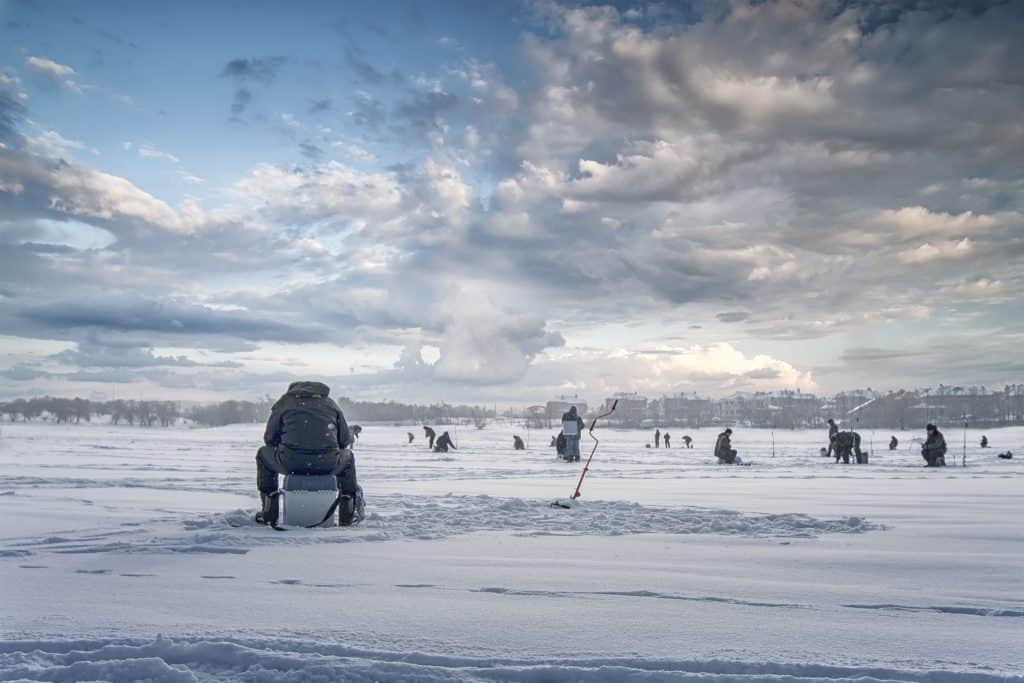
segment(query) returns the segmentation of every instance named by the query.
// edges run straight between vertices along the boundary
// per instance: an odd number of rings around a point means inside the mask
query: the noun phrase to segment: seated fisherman
[[[861,449],[861,438],[859,433],[851,431],[845,431],[837,433],[832,441],[836,464],[842,459],[844,463],[850,463],[851,455],[855,456],[855,463],[862,463],[864,460],[864,455]]]
[[[522,439],[518,435],[514,435],[514,450],[525,450],[525,445]]]
[[[922,456],[926,461],[928,467],[945,466],[946,464],[944,457],[947,451],[947,446],[944,437],[934,424],[927,424],[926,429],[927,438],[922,447]]]
[[[273,406],[264,435],[265,444],[257,453],[257,484],[261,499],[261,511],[255,516],[258,523],[274,523],[276,516],[276,502],[271,495],[278,490],[278,475],[335,475],[339,491],[355,498],[358,491],[355,461],[350,449],[351,437],[344,415],[329,395],[329,387],[319,382],[301,381],[290,384],[287,391]]]
[[[714,454],[720,464],[736,464],[737,460],[737,451],[731,448],[731,438],[732,432],[731,428],[728,428],[717,436]]]

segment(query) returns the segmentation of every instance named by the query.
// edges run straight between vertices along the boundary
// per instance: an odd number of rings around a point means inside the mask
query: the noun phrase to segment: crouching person
[[[343,525],[351,524],[359,506],[361,496],[357,481],[354,457],[350,448],[352,438],[344,416],[338,406],[329,396],[329,387],[319,382],[302,381],[292,383],[286,392],[273,406],[264,437],[265,444],[257,453],[257,485],[261,498],[261,510],[256,516],[256,521],[263,524],[277,525],[277,513],[278,475],[334,475],[341,496],[348,496],[349,506],[342,506],[338,521]]]
[[[867,460],[866,456],[861,449],[861,438],[858,432],[851,431],[844,431],[836,434],[832,441],[834,447],[835,461],[837,464],[841,458],[844,463],[849,463],[852,456],[857,464],[864,464]]]
[[[947,446],[944,437],[934,424],[927,424],[926,429],[927,438],[922,447],[922,456],[926,461],[926,466],[930,467],[945,466],[945,461],[944,457],[947,451]]]
[[[740,461],[737,455],[737,451],[731,447],[731,438],[732,432],[731,428],[727,428],[726,430],[718,435],[714,452],[719,464],[738,464]]]

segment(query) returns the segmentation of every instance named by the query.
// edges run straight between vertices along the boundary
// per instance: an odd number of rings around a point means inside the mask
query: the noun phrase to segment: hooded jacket
[[[267,445],[284,448],[297,454],[306,455],[320,454],[346,448],[351,444],[351,435],[343,414],[333,399],[329,398],[329,386],[319,382],[302,381],[292,383],[285,394],[274,404],[263,439]]]

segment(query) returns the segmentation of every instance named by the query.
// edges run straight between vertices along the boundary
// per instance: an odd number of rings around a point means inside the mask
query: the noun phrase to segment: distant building
[[[619,401],[615,413],[609,418],[613,421],[625,425],[639,425],[650,418],[648,411],[648,399],[636,393],[627,393],[619,392],[610,397],[605,399],[602,412],[610,410],[615,401]]]
[[[545,410],[547,417],[552,420],[560,420],[563,414],[568,411],[571,407],[575,406],[580,417],[587,415],[588,411],[588,405],[586,401],[576,396],[561,396],[555,399],[550,400],[546,403]]]

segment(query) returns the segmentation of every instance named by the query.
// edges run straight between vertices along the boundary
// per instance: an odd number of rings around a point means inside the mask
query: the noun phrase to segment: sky
[[[619,390],[647,395],[798,389],[805,392],[1022,381],[1024,332],[1024,2],[703,1],[662,3],[456,2],[0,2],[0,398],[37,395],[213,400],[278,394],[295,379],[322,379],[339,395],[365,399],[530,404],[565,394],[597,402]]]

